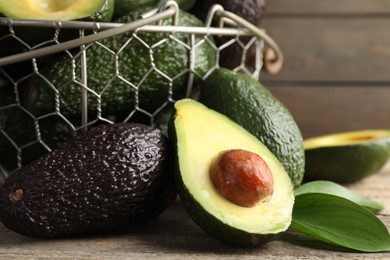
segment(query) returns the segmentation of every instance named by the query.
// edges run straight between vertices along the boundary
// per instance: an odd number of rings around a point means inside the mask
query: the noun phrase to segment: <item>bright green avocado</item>
[[[195,72],[194,83],[198,82],[215,63],[216,50],[201,36],[196,36],[194,40],[197,45],[194,49],[197,57],[191,61],[190,51],[187,45],[191,41],[190,34],[176,33],[138,32],[136,37],[130,32],[128,33],[105,39],[89,47],[86,52],[88,87],[88,110],[90,117],[101,116],[98,105],[101,105],[102,116],[123,119],[132,114],[136,109],[142,113],[152,113],[166,105],[169,100],[176,100],[182,98],[186,95],[189,70],[191,66]],[[69,57],[65,57],[40,70],[40,74],[32,78],[27,87],[25,102],[27,108],[35,115],[47,114],[55,111],[57,94],[53,87],[59,90],[60,112],[67,117],[80,114],[81,106],[80,92],[81,80],[80,55],[77,55],[73,64]],[[179,24],[183,26],[202,26],[203,22],[188,13],[181,11],[179,17]],[[137,20],[145,10],[136,11],[124,17],[118,18],[115,22],[123,23]],[[171,25],[171,18],[163,20],[163,25]]]
[[[264,243],[278,237],[290,226],[294,201],[294,188],[288,175],[278,160],[266,146],[243,128],[225,116],[208,108],[196,101],[189,99],[184,99],[175,103],[175,112],[170,124],[169,133],[177,153],[177,165],[176,180],[180,198],[185,208],[196,223],[209,234],[223,241],[234,244],[247,246]],[[221,195],[210,180],[209,169],[214,158],[220,153],[230,149],[241,149],[253,152],[261,156],[268,165],[274,178],[274,193],[265,201],[260,201],[252,207],[245,207],[237,205]]]
[[[305,157],[303,145],[303,139],[299,128],[287,108],[262,85],[257,81],[246,75],[233,72],[227,69],[222,68],[216,70],[207,78],[202,86],[199,101],[209,107],[227,116],[258,138],[268,147],[282,163],[289,175],[296,188],[302,181],[304,173]]]
[[[312,180],[328,180],[340,183],[348,183],[355,182],[375,173],[379,171],[390,158],[390,130],[380,129],[375,130],[366,130],[346,132],[332,134],[305,139],[304,144],[306,156],[305,179]]]
[[[9,18],[24,19],[55,20],[81,20],[104,21],[108,21],[111,19],[114,9],[114,0],[64,0],[60,1],[56,0],[22,0],[18,1],[0,0],[0,13]]]

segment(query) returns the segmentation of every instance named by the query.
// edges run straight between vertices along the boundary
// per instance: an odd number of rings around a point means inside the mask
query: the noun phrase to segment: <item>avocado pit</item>
[[[213,184],[218,191],[227,199],[240,206],[247,207],[252,207],[272,195],[274,188],[274,182],[272,173],[266,162],[257,154],[246,150],[238,149],[232,149],[221,152],[210,165],[210,177]]]

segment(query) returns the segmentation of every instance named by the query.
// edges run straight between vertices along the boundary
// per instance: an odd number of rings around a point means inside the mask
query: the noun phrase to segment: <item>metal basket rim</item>
[[[200,27],[182,26],[177,25],[177,20],[175,17],[179,14],[179,9],[175,1],[167,1],[166,5],[151,11],[144,17],[140,19],[126,24],[116,23],[109,23],[78,21],[52,21],[21,19],[0,18],[0,26],[9,26],[11,29],[13,26],[48,27],[56,29],[77,29],[81,30],[86,29],[98,31],[96,33],[50,46],[32,50],[25,52],[0,58],[0,67],[18,62],[51,54],[87,44],[116,35],[132,31],[140,31],[195,34],[214,35],[221,35],[251,36],[256,37],[263,41],[270,46],[271,54],[265,55],[264,68],[273,74],[278,73],[283,64],[283,54],[274,40],[266,33],[264,29],[257,27],[239,16],[224,10],[221,5],[214,5],[210,10],[204,26]],[[163,25],[150,25],[169,17],[173,17],[173,24],[169,26]],[[213,27],[210,23],[215,17],[219,17],[219,27]],[[225,22],[236,27],[224,27]]]

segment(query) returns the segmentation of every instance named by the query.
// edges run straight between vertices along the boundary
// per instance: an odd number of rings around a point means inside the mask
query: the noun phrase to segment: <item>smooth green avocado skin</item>
[[[93,117],[102,115],[104,117],[114,116],[120,120],[133,113],[135,108],[146,113],[153,113],[164,105],[170,99],[176,100],[185,97],[187,90],[188,72],[186,72],[190,66],[190,53],[187,47],[170,38],[170,33],[139,32],[136,37],[129,33],[111,37],[101,41],[107,48],[97,44],[88,47],[86,52],[88,87],[88,114]],[[55,111],[56,107],[56,98],[59,93],[60,109],[61,113],[66,117],[80,114],[81,103],[80,94],[81,71],[79,58],[75,58],[75,64],[66,56],[39,71],[42,76],[37,75],[32,78],[27,87],[25,99],[26,107],[35,115],[41,115]],[[209,43],[205,42],[196,48],[196,58],[194,62],[194,69],[196,73],[194,84],[196,85],[200,80],[215,63],[215,51]],[[202,26],[203,22],[188,13],[181,11],[179,18],[179,24],[185,26]],[[145,9],[136,11],[124,17],[119,18],[114,22],[130,22],[138,19]],[[190,38],[189,34],[176,33],[172,36],[179,41],[189,43]],[[144,45],[155,46],[153,50],[153,62],[150,58],[150,49]],[[163,24],[170,25],[172,19],[165,19]],[[204,37],[196,37],[196,43],[202,41]],[[129,39],[133,39],[125,47],[123,46]],[[58,94],[52,87],[58,88]],[[101,112],[97,107],[101,103]],[[73,72],[77,76],[74,81]]]
[[[299,128],[291,114],[283,104],[267,89],[257,81],[246,75],[236,73],[224,68],[221,68],[214,71],[211,75],[207,77],[202,85],[199,101],[208,107],[225,115],[240,125],[256,137],[268,147],[283,165],[290,177],[295,187],[299,186],[303,179],[305,163],[305,154],[303,144],[303,138]]]
[[[228,243],[233,245],[242,246],[251,246],[263,244],[276,239],[284,235],[283,233],[273,234],[255,234],[231,227],[227,225],[220,220],[216,218],[206,211],[198,202],[196,198],[194,198],[186,187],[179,173],[175,173],[175,178],[176,184],[180,198],[180,200],[187,212],[193,213],[189,214],[192,220],[207,233],[220,240]]]
[[[283,232],[276,234],[255,234],[231,227],[228,226],[218,219],[214,217],[205,210],[190,193],[185,187],[185,185],[180,177],[176,174],[176,181],[178,190],[178,194],[180,194],[180,200],[188,212],[193,212],[190,215],[193,221],[207,233],[212,234],[215,238],[233,245],[244,246],[251,246],[263,244],[276,239],[283,236]]]
[[[135,226],[155,218],[167,208],[175,199],[177,194],[172,171],[171,154],[168,141],[158,129],[146,125],[131,123],[121,123],[117,124],[97,126],[69,141],[60,147],[10,175],[0,189],[0,220],[8,228],[23,235],[35,237],[60,237],[87,234],[98,234]],[[23,196],[18,200],[12,200],[9,195],[14,193],[16,188],[23,191]]]
[[[378,172],[388,161],[390,157],[390,137],[356,144],[341,146],[322,147],[307,149],[305,151],[306,156],[305,175],[305,180],[328,180],[340,183],[353,183]]]

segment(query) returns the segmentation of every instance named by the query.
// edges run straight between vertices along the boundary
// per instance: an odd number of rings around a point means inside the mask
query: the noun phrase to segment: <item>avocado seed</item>
[[[238,205],[245,207],[252,207],[261,201],[272,195],[274,188],[274,183],[273,176],[269,167],[265,161],[257,154],[249,151],[238,149],[232,149],[220,153],[211,164],[210,169],[210,177],[212,182],[215,187],[225,198]]]

